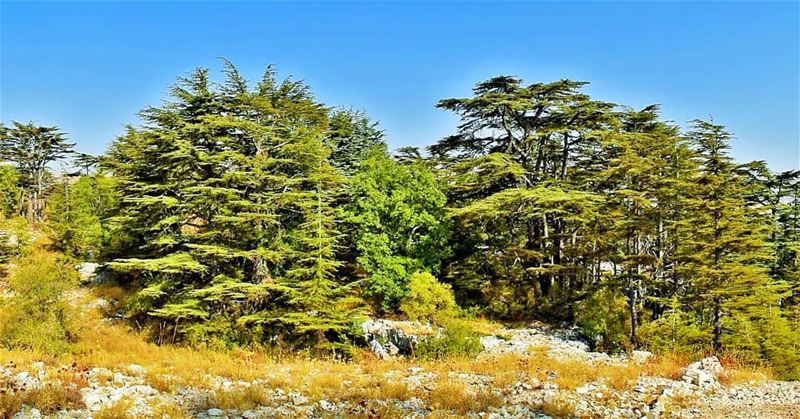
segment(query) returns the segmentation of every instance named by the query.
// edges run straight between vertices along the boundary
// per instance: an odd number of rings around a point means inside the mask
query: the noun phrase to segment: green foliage
[[[365,294],[378,302],[382,309],[389,311],[395,310],[400,298],[407,292],[407,283],[411,274],[417,271],[439,272],[441,262],[449,253],[447,242],[450,226],[445,216],[446,198],[432,172],[419,162],[408,165],[403,165],[391,159],[382,146],[373,149],[350,182],[349,202],[344,211],[346,217],[353,225],[353,245],[357,250],[358,266],[369,274],[365,284]]]
[[[19,212],[19,205],[21,190],[19,184],[20,179],[17,170],[11,165],[0,163],[0,213],[7,218]]]
[[[659,353],[678,353],[693,354],[707,351],[711,346],[711,331],[707,328],[701,328],[701,324],[695,316],[680,309],[677,299],[673,297],[670,309],[658,319],[642,325],[638,332],[639,341],[649,350]]]
[[[71,256],[86,260],[96,260],[103,251],[113,249],[112,239],[108,220],[113,214],[119,203],[116,194],[114,179],[101,173],[97,173],[87,176],[82,176],[74,182],[67,179],[56,185],[48,198],[47,221],[55,247]]]
[[[53,254],[39,250],[35,250],[28,255],[14,262],[15,266],[8,280],[11,295],[5,298],[0,307],[0,344],[8,348],[35,350],[55,355],[70,351],[75,340],[76,326],[74,322],[74,310],[65,299],[65,293],[76,284],[77,274],[71,267],[56,258]]]
[[[627,307],[627,299],[612,286],[602,286],[583,301],[578,304],[575,310],[576,323],[591,340],[595,349],[612,352],[616,352],[627,348],[631,345],[627,335],[630,325],[630,317]]]
[[[159,108],[147,108],[141,113],[146,125],[129,128],[127,134],[116,140],[102,164],[117,178],[121,200],[112,235],[123,238],[119,258],[108,265],[120,275],[120,280],[141,289],[131,305],[131,317],[158,322],[159,337],[170,340],[212,341],[222,336],[245,344],[263,335],[256,331],[264,327],[301,345],[320,345],[339,342],[358,305],[352,289],[338,274],[340,262],[335,259],[339,235],[332,205],[342,191],[344,180],[328,162],[329,151],[322,141],[328,129],[328,109],[315,100],[306,84],[288,79],[279,82],[271,67],[253,89],[230,62],[224,61],[226,80],[220,84],[211,83],[208,70],[201,69],[180,80],[172,91],[172,101]],[[230,329],[249,330],[257,332],[228,333]]]
[[[451,317],[457,314],[458,308],[450,285],[440,283],[434,276],[427,272],[417,272],[411,275],[408,285],[408,290],[406,294],[400,302],[400,309],[410,320],[425,320],[432,321],[436,318],[447,317]]]
[[[403,147],[390,157],[380,128],[362,112],[331,109],[316,101],[307,85],[289,78],[279,82],[272,68],[253,86],[224,60],[224,81],[213,82],[208,70],[200,69],[179,80],[166,104],[141,111],[143,126],[130,127],[100,160],[101,173],[88,174],[99,159],[82,154],[74,161],[84,176],[52,185],[47,164],[73,151],[56,128],[19,124],[1,128],[0,160],[15,164],[0,166],[0,264],[22,254],[28,226],[7,220],[11,214],[24,213],[33,221],[43,220],[45,194],[50,194],[46,216],[55,247],[74,257],[108,260],[120,283],[138,291],[129,304],[129,317],[155,332],[160,342],[179,341],[210,347],[276,343],[346,352],[365,300],[384,313],[404,312],[409,318],[441,322],[442,335],[422,342],[417,355],[434,358],[473,353],[480,348],[476,333],[464,321],[452,319],[460,305],[490,316],[515,321],[539,318],[577,322],[602,350],[613,351],[644,346],[659,351],[720,351],[757,362],[769,361],[782,377],[798,377],[800,302],[800,171],[772,173],[764,162],[736,163],[729,154],[731,134],[714,122],[694,121],[688,133],[661,119],[658,105],[637,110],[593,99],[583,91],[586,82],[564,80],[526,85],[517,77],[499,76],[476,84],[471,96],[441,100],[437,107],[456,113],[461,120],[456,132],[428,148],[429,156],[414,147]]]
[[[360,167],[361,161],[365,159],[371,149],[378,146],[385,145],[383,131],[379,129],[377,122],[372,122],[364,112],[350,109],[337,109],[330,115],[329,132],[324,141],[331,150],[330,163],[342,173],[349,176],[353,174]]]
[[[431,337],[424,339],[415,347],[415,356],[425,359],[445,359],[450,357],[461,356],[472,357],[478,354],[482,350],[482,346],[480,342],[480,334],[473,329],[467,320],[452,318],[439,320],[442,328],[440,335]]]
[[[31,220],[37,222],[43,220],[45,191],[48,179],[48,165],[73,153],[74,143],[68,143],[63,133],[56,127],[39,126],[31,122],[23,124],[13,120],[10,127],[0,124],[0,162],[5,161],[12,162],[15,166],[20,177],[20,185],[26,190],[26,205],[19,209]]]

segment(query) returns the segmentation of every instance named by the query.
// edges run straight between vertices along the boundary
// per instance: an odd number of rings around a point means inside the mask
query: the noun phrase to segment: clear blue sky
[[[433,107],[439,99],[467,95],[473,83],[498,74],[515,74],[531,82],[567,78],[591,81],[588,91],[599,99],[640,107],[652,103],[662,103],[665,117],[682,124],[691,119],[712,116],[735,132],[734,155],[741,160],[765,159],[776,169],[800,168],[800,38],[798,2],[618,2],[554,3],[532,2],[500,3],[415,3],[125,2],[0,2],[0,121],[31,120],[64,128],[82,151],[100,153],[143,106],[159,104],[176,78],[199,66],[219,68],[217,57],[224,56],[235,62],[250,79],[258,79],[267,64],[275,64],[281,74],[305,79],[323,103],[363,108],[383,125],[391,146],[426,145],[454,131],[456,118]]]

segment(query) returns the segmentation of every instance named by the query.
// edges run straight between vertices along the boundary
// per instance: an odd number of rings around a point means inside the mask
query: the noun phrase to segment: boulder
[[[415,322],[403,321],[395,321],[383,319],[367,320],[362,325],[363,337],[373,352],[381,358],[385,358],[395,355],[408,355],[413,353],[414,348],[420,340],[422,335],[428,335],[432,333],[431,326]]]
[[[82,284],[89,284],[94,282],[98,274],[100,268],[100,264],[92,262],[84,262],[75,266],[79,274],[79,279]]]
[[[697,386],[703,389],[713,387],[717,385],[717,377],[724,370],[716,356],[712,356],[690,364],[685,370],[682,379],[683,381]]]

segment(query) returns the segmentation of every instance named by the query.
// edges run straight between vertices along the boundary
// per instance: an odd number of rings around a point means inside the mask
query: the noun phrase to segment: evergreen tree
[[[121,236],[130,238],[125,257],[110,264],[113,269],[129,275],[142,288],[133,307],[133,315],[161,318],[161,338],[182,338],[205,343],[244,342],[297,332],[310,332],[317,337],[341,331],[340,315],[333,310],[348,293],[332,276],[338,263],[333,259],[337,237],[330,215],[329,203],[341,183],[327,161],[328,152],[321,142],[327,127],[327,108],[314,101],[307,85],[290,79],[278,82],[273,69],[269,67],[260,83],[252,91],[233,65],[225,61],[226,82],[216,88],[203,68],[180,80],[172,91],[173,102],[141,112],[147,125],[130,130],[113,144],[106,164],[121,181],[122,205],[118,223]],[[249,324],[261,325],[252,329],[244,327]]]
[[[568,298],[569,290],[587,281],[584,256],[588,243],[577,236],[587,233],[595,215],[599,197],[574,189],[569,179],[578,153],[597,130],[605,129],[613,105],[593,100],[578,90],[586,83],[567,80],[523,86],[521,80],[513,77],[499,76],[478,84],[473,90],[474,97],[441,100],[437,106],[457,113],[462,117],[457,134],[447,137],[429,149],[445,168],[444,175],[449,186],[450,205],[461,208],[454,212],[457,224],[456,248],[446,270],[458,293],[467,301],[494,301],[494,307],[490,311],[508,316],[518,316],[550,301],[554,307],[563,306],[557,299]]]
[[[63,133],[56,127],[37,126],[32,122],[24,124],[12,120],[12,127],[7,127],[0,124],[0,161],[9,161],[14,163],[21,178],[21,184],[26,191],[27,199],[27,207],[20,206],[20,211],[32,221],[42,221],[44,214],[44,193],[49,179],[48,164],[56,161],[73,153],[74,143],[68,143]]]
[[[384,134],[376,122],[371,121],[363,111],[357,111],[350,109],[338,109],[331,113],[329,132],[325,139],[325,143],[332,151],[330,158],[330,163],[344,174],[350,176],[358,169],[360,163],[371,149],[384,143]]]
[[[17,171],[11,164],[0,164],[0,213],[7,217],[11,216],[19,213],[21,194],[21,190],[18,185],[20,179]]]
[[[719,350],[724,348],[741,352],[753,357],[764,356],[774,363],[783,363],[779,368],[784,371],[798,359],[787,321],[780,309],[780,297],[785,296],[786,288],[782,282],[773,282],[769,276],[769,225],[758,212],[763,210],[745,205],[748,188],[728,152],[731,135],[720,125],[705,121],[695,120],[689,138],[697,153],[700,172],[694,180],[695,191],[690,200],[692,233],[691,240],[683,250],[689,254],[686,268],[693,281],[688,296],[696,311],[702,314],[703,323],[711,327],[713,348]]]

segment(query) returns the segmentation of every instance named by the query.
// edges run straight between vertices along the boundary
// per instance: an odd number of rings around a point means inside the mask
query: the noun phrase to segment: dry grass
[[[173,403],[161,402],[151,406],[151,418],[162,419],[188,419],[194,417],[182,407]]]
[[[762,365],[755,364],[735,355],[730,354],[722,356],[720,361],[724,368],[723,372],[719,377],[720,382],[726,386],[743,383],[754,382],[758,382],[775,379],[774,373],[768,368]]]
[[[428,404],[434,409],[439,410],[454,411],[462,415],[472,412],[481,412],[485,411],[490,407],[495,407],[502,404],[502,398],[494,393],[482,391],[475,391],[469,388],[467,384],[459,380],[447,378],[442,378],[433,387],[427,395]]]
[[[124,398],[104,407],[97,412],[93,414],[93,419],[123,419],[134,418],[129,412],[134,405],[133,401],[127,398]]]
[[[546,381],[550,376],[560,388],[574,389],[590,382],[603,381],[611,388],[618,390],[628,389],[644,374],[676,379],[693,359],[680,355],[664,355],[655,357],[643,364],[592,364],[579,359],[556,359],[549,356],[549,346],[530,347],[526,354],[503,354],[478,358],[458,357],[435,361],[409,359],[379,360],[367,350],[357,350],[352,362],[288,357],[277,360],[269,353],[244,350],[220,351],[154,345],[125,326],[100,322],[100,313],[86,313],[78,344],[79,352],[57,357],[31,351],[0,350],[0,365],[13,359],[19,366],[43,360],[50,376],[64,385],[36,395],[27,392],[0,395],[0,418],[12,415],[23,403],[34,405],[44,411],[59,404],[80,402],[79,389],[87,385],[85,371],[96,366],[122,372],[132,362],[146,368],[145,381],[160,392],[173,393],[183,385],[210,390],[209,406],[244,410],[269,403],[269,392],[276,388],[299,391],[314,401],[322,399],[367,404],[370,417],[402,417],[393,402],[418,397],[432,410],[431,417],[462,416],[470,412],[480,412],[503,403],[499,394],[478,392],[467,383],[447,377],[453,371],[484,376],[492,383],[492,388],[501,391],[510,389],[518,382]],[[727,371],[721,378],[725,384],[772,378],[767,371],[733,358],[722,358]],[[247,381],[259,380],[264,385],[217,391],[208,376]],[[439,377],[419,388],[412,389],[403,380],[412,366]],[[568,403],[556,400],[541,407],[555,416],[570,415],[573,409]],[[126,401],[122,401],[100,412],[96,417],[127,417]],[[188,413],[176,406],[158,406],[164,417],[189,417]],[[110,286],[97,291],[107,298],[124,298],[120,290]],[[486,322],[477,324],[489,330],[497,325]],[[74,389],[75,393],[67,394],[65,389]],[[65,369],[59,365],[73,365]]]
[[[644,365],[644,372],[648,375],[663,377],[673,379],[679,379],[682,375],[685,368],[688,364],[692,362],[691,358],[685,354],[677,353],[669,353],[658,356],[655,356],[648,360]]]
[[[544,402],[539,408],[546,414],[555,418],[566,418],[575,417],[575,407],[570,401],[558,398],[557,399]]]
[[[242,411],[270,404],[270,395],[268,391],[261,387],[252,385],[233,389],[219,389],[213,392],[207,401],[208,405],[204,408],[236,409]]]
[[[73,385],[62,385],[59,383],[52,383],[36,389],[17,391],[10,391],[10,389],[0,389],[0,418],[9,418],[21,410],[23,405],[34,407],[38,409],[44,414],[50,414],[62,409],[78,409],[84,406],[79,388]]]
[[[11,418],[22,409],[24,402],[24,396],[20,393],[12,393],[4,389],[0,389],[0,418],[6,419],[7,418]]]

